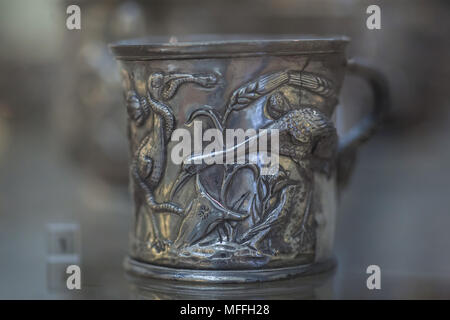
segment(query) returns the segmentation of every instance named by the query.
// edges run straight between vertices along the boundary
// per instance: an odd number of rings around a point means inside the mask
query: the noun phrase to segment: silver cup
[[[126,269],[132,274],[146,277],[207,282],[248,282],[280,279],[295,275],[305,275],[330,269],[334,264],[332,251],[337,205],[338,190],[347,180],[352,167],[356,148],[374,132],[387,108],[388,98],[385,79],[372,68],[347,60],[345,54],[348,38],[291,37],[274,39],[228,39],[205,41],[155,40],[150,42],[142,40],[120,42],[110,46],[118,61],[122,77],[128,116],[128,132],[131,152],[130,177],[135,206],[135,222],[130,241],[130,253],[125,262]],[[263,163],[250,160],[249,147],[252,136],[245,138],[245,153],[249,154],[244,162],[191,162],[209,143],[202,134],[196,148],[182,163],[175,162],[173,156],[179,141],[173,138],[182,128],[198,141],[199,122],[201,133],[211,128],[222,134],[231,129],[278,130],[278,145],[270,144],[269,151],[277,150],[279,157],[275,170],[270,174],[262,173]],[[373,90],[375,101],[373,111],[345,136],[338,139],[332,118],[346,71],[354,72],[367,80]],[[209,154],[221,156],[232,149],[228,145]]]

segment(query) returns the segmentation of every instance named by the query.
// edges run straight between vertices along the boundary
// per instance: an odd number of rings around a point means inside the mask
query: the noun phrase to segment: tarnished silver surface
[[[125,261],[126,269],[135,274],[166,279],[218,282],[240,282],[272,280],[294,275],[322,271],[331,265],[332,249],[337,203],[338,180],[345,182],[351,170],[347,164],[354,155],[355,148],[371,134],[379,121],[387,102],[385,84],[376,71],[351,62],[350,69],[366,77],[374,90],[376,104],[373,113],[339,142],[332,120],[342,82],[348,65],[345,55],[346,38],[299,38],[259,40],[234,40],[202,42],[124,42],[110,46],[119,61],[129,118],[129,134],[131,153],[130,174],[135,204],[135,227],[131,234],[130,258]],[[175,128],[184,128],[193,133],[193,119],[202,121],[203,129],[216,128],[223,132],[227,128],[278,129],[280,134],[280,167],[276,175],[262,175],[260,166],[255,164],[175,165],[170,157],[175,142],[170,141]]]

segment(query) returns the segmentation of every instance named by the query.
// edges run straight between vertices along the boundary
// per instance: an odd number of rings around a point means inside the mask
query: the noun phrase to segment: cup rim
[[[241,57],[246,57],[266,55],[291,55],[314,54],[333,53],[344,52],[347,44],[351,40],[346,36],[293,35],[188,35],[190,36],[172,37],[151,37],[126,40],[115,42],[109,45],[110,50],[117,60],[146,60],[179,59],[222,58]]]

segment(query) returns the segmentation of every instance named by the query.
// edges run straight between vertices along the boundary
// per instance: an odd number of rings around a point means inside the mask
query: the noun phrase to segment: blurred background
[[[396,0],[382,1],[326,0],[305,1],[299,0],[210,1],[188,0],[126,1],[0,0],[0,298],[163,298],[180,297],[178,289],[165,290],[156,284],[143,294],[132,289],[124,276],[121,264],[127,250],[128,232],[132,219],[132,205],[128,190],[126,115],[116,64],[106,45],[115,40],[151,35],[216,34],[340,34],[352,37],[347,56],[363,58],[381,70],[388,78],[392,97],[392,109],[386,122],[377,135],[361,148],[351,182],[341,195],[335,248],[339,266],[333,275],[319,285],[290,282],[288,297],[345,299],[350,298],[379,299],[450,298],[450,89],[450,31],[450,3],[446,1]],[[370,91],[360,80],[347,77],[336,117],[337,129],[343,133],[370,108]],[[65,289],[65,264],[81,264],[82,290],[73,292]],[[369,291],[366,286],[366,267],[372,264],[380,265],[382,273],[382,289]],[[81,30],[67,30],[66,25],[66,7],[76,3],[81,9]],[[366,28],[367,6],[377,4],[381,9],[381,30],[370,30]],[[283,297],[274,287],[286,287],[285,283],[273,283],[270,290],[257,291],[256,297]]]

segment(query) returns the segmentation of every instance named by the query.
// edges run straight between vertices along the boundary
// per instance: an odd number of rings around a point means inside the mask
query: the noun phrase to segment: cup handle
[[[366,116],[347,133],[341,138],[339,142],[337,162],[337,175],[338,185],[341,187],[345,186],[348,182],[352,172],[356,158],[356,152],[357,148],[368,140],[376,131],[381,124],[390,106],[390,98],[387,81],[386,77],[373,67],[365,63],[351,59],[348,61],[347,70],[354,75],[361,77],[367,81],[373,93],[373,97],[374,101],[371,113]]]

